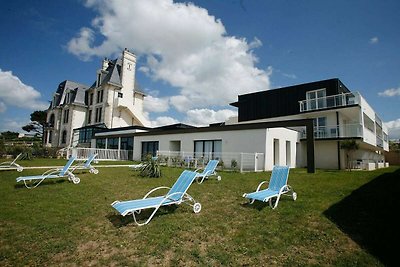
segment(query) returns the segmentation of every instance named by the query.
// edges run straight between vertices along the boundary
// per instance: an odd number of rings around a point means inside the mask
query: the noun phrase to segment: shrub
[[[145,163],[140,169],[140,175],[143,177],[152,177],[156,178],[161,177],[161,169],[156,159],[154,158],[148,158],[148,159]]]

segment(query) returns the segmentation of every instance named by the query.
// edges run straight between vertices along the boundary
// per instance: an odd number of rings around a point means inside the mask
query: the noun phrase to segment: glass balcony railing
[[[325,126],[319,127],[314,127],[314,137],[315,139],[336,138],[351,138],[362,137],[363,135],[363,128],[361,124],[348,124],[344,125]],[[301,132],[301,139],[306,138],[306,134],[305,130]]]
[[[360,94],[356,92],[355,93],[351,93],[341,94],[331,96],[323,97],[312,99],[299,101],[300,108],[300,112],[304,112],[323,109],[353,105],[360,104]]]

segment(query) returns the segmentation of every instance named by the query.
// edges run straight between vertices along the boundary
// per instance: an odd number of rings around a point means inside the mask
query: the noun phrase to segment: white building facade
[[[231,104],[239,108],[238,123],[282,121],[297,119],[314,119],[315,155],[316,168],[328,169],[346,169],[346,151],[341,148],[341,142],[348,140],[355,140],[360,148],[351,153],[352,166],[363,169],[370,169],[374,166],[381,166],[385,164],[384,151],[389,151],[388,134],[388,129],[379,116],[358,92],[352,92],[338,79],[326,80],[260,92],[239,96],[239,101]],[[306,166],[305,158],[306,146],[304,141],[306,136],[304,130],[298,129],[300,133],[299,138],[299,144],[297,148],[298,158],[297,164],[300,168]]]
[[[52,147],[73,147],[77,146],[88,147],[95,132],[100,129],[110,129],[136,125],[141,126],[148,126],[149,123],[143,114],[143,102],[145,95],[139,91],[135,80],[136,60],[136,56],[125,48],[120,58],[113,60],[103,59],[102,66],[97,72],[96,79],[92,86],[87,86],[71,81],[65,81],[60,84],[55,94],[47,111],[47,126],[45,130],[45,145]]]

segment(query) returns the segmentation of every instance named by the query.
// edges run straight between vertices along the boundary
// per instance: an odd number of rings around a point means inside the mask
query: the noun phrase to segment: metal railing
[[[129,152],[128,150],[108,149],[90,148],[85,148],[73,147],[75,148],[70,148],[67,154],[67,158],[71,155],[75,156],[78,159],[87,159],[91,154],[96,153],[97,155],[96,159],[99,160],[128,160],[128,156]]]
[[[330,108],[337,107],[347,106],[351,105],[360,104],[361,98],[360,94],[356,92],[355,93],[351,93],[341,94],[331,96],[323,97],[312,99],[299,101],[300,111],[301,112]]]
[[[169,166],[176,166],[195,169],[202,168],[207,164],[209,160],[214,159],[220,160],[219,168],[235,170],[242,172],[250,171],[255,172],[260,171],[264,171],[264,153],[248,153],[234,152],[230,153],[226,152],[216,152],[200,153],[180,151],[158,151],[157,155],[159,163]]]
[[[346,124],[344,125],[324,126],[318,127],[314,127],[314,138],[318,139],[331,138],[357,137],[363,137],[363,128],[362,124]],[[306,134],[305,130],[301,132],[301,139],[306,138]]]

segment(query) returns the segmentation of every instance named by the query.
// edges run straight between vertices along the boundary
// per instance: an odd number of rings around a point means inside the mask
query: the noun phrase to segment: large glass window
[[[90,143],[93,136],[93,129],[91,128],[88,128],[84,129],[80,129],[79,132],[79,143]]]
[[[133,158],[133,137],[121,137],[121,150],[127,150],[128,152],[128,159],[132,160]]]
[[[159,142],[157,141],[149,141],[147,142],[142,142],[142,159],[144,159],[147,155],[156,156],[159,148]]]
[[[306,97],[308,105],[308,110],[318,109],[325,108],[326,106],[326,89],[318,89],[320,90],[310,91],[306,93]]]
[[[319,118],[314,118],[314,134],[315,138],[323,138],[327,137],[327,132],[326,117],[317,117]]]
[[[198,158],[202,157],[206,159],[219,159],[221,158],[222,148],[222,141],[220,140],[203,140],[199,141],[194,141],[194,154],[195,158]]]
[[[96,139],[96,148],[105,149],[106,147],[106,139],[104,138],[98,138],[100,139]]]
[[[118,149],[118,146],[119,138],[108,138],[107,143],[107,149]]]

